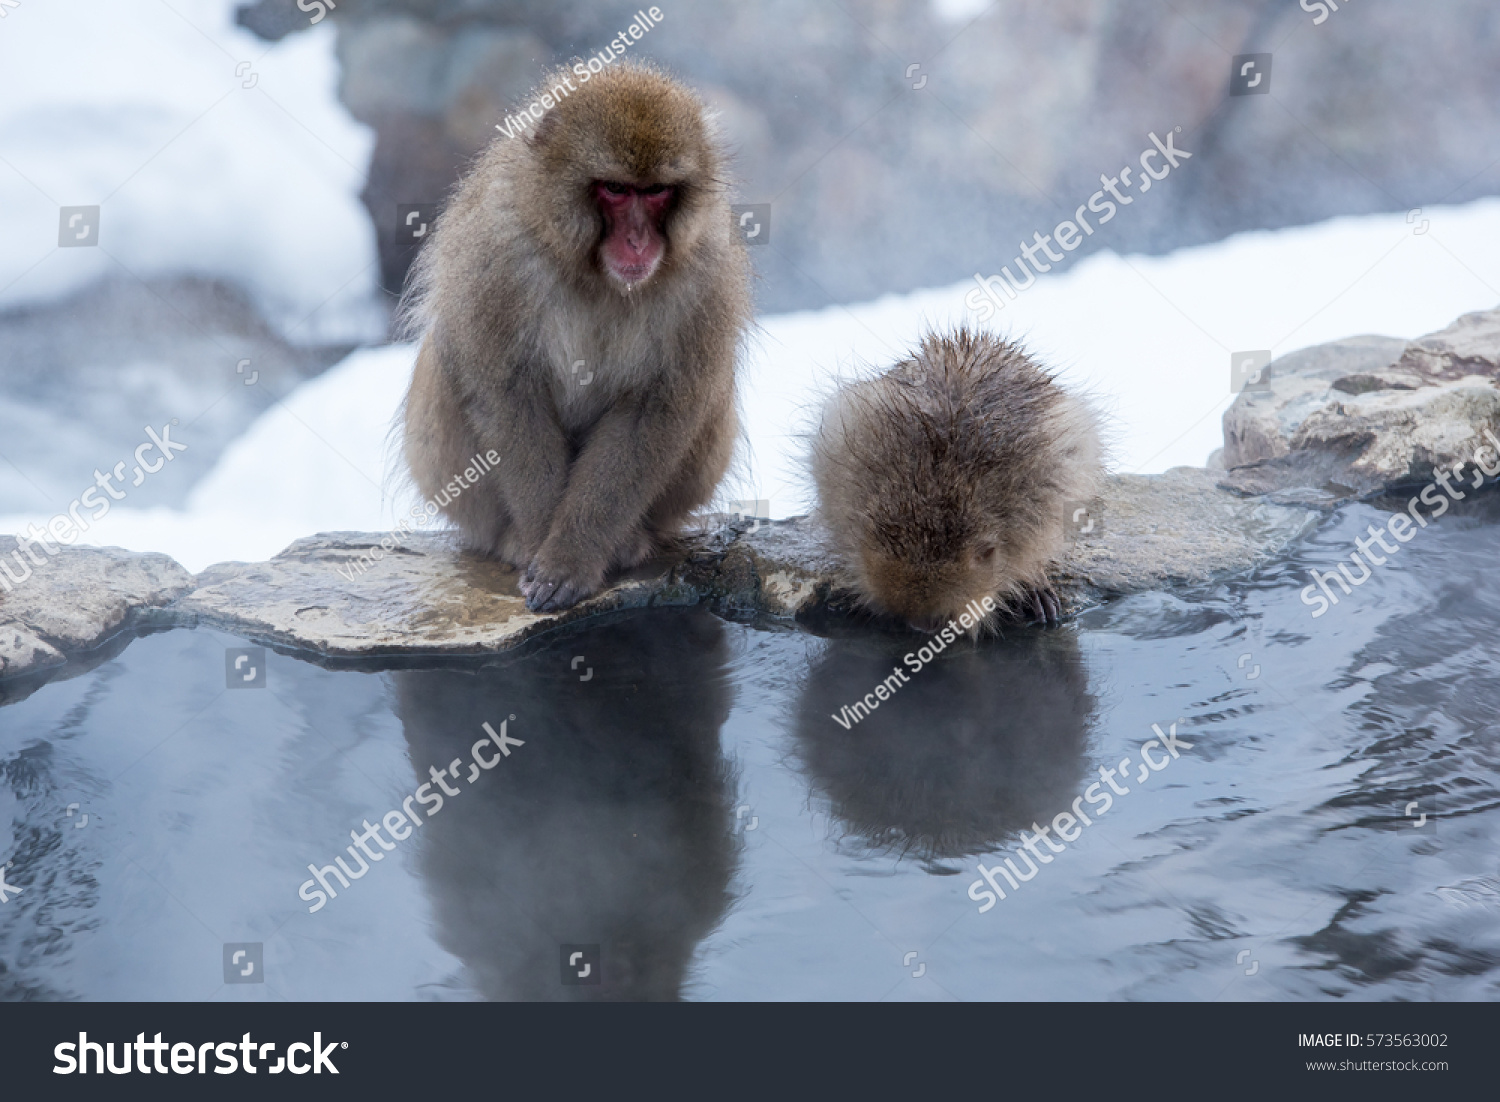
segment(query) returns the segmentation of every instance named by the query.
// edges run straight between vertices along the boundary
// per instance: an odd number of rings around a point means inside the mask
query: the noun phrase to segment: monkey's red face
[[[605,234],[601,250],[602,264],[609,275],[629,289],[645,282],[656,272],[664,256],[666,243],[665,223],[675,191],[673,187],[661,184],[644,187],[612,182],[598,182],[593,185],[594,196],[605,223]]]

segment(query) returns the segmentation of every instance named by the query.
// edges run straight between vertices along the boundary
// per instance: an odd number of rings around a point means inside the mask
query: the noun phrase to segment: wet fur
[[[1093,498],[1101,475],[1101,448],[1096,416],[1087,403],[1064,390],[1016,344],[985,333],[961,329],[949,335],[925,336],[918,352],[880,376],[843,387],[829,399],[813,442],[811,464],[823,518],[859,599],[875,611],[911,621],[956,618],[969,602],[993,595],[1002,607],[1020,602],[1040,609],[1049,590],[1048,569],[1066,547],[1065,504]],[[987,561],[978,557],[986,546],[995,548]]]

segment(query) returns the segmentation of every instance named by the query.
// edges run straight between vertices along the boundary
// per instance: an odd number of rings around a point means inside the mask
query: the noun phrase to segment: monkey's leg
[[[511,373],[512,385],[497,393],[464,394],[455,376],[475,376],[478,372],[445,370],[433,336],[429,335],[419,356],[407,404],[405,445],[408,461],[426,498],[437,500],[442,511],[462,529],[470,546],[524,569],[545,539],[552,515],[565,491],[569,448],[545,393],[532,385],[523,370]],[[444,489],[471,464],[474,454],[496,454],[495,467],[457,495]]]
[[[647,511],[639,538],[622,553],[617,566],[628,569],[672,546],[685,521],[695,510],[710,500],[730,465],[737,436],[737,417],[731,405],[708,422],[680,464],[673,478]]]
[[[554,515],[565,494],[572,449],[562,429],[547,392],[540,385],[526,385],[527,380],[513,377],[510,385],[494,399],[485,394],[469,416],[471,423],[481,427],[479,437],[486,448],[492,448],[499,458],[481,486],[487,490],[484,501],[492,501],[508,515],[511,523],[491,552],[524,571],[546,539]]]
[[[707,422],[696,394],[674,394],[665,389],[639,402],[623,402],[610,409],[600,420],[570,469],[566,491],[550,532],[527,573],[531,586],[527,606],[534,611],[556,611],[568,608],[600,589],[610,565],[634,542],[648,511],[673,481]]]
[[[467,466],[481,446],[462,413],[462,405],[452,386],[446,383],[430,336],[419,352],[405,406],[403,446],[407,462],[425,502],[431,501],[463,530],[467,542],[477,550],[492,551],[503,538],[508,518],[502,508],[496,508],[493,494],[487,494],[483,480],[456,500],[444,491],[446,484]],[[484,508],[486,496],[490,498],[488,510]]]

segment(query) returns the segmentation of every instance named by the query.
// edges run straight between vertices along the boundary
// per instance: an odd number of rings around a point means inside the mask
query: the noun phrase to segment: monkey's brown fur
[[[994,595],[1001,606],[1023,601],[1039,619],[1056,620],[1057,606],[1048,582],[1048,568],[1065,546],[1064,509],[1071,502],[1087,502],[1097,490],[1102,456],[1096,418],[1086,403],[1062,390],[1017,344],[962,328],[952,335],[925,337],[918,352],[878,377],[842,388],[829,400],[813,443],[812,464],[823,518],[861,599],[876,610],[905,620],[920,630],[936,630],[975,601]]]
[[[423,337],[405,411],[405,454],[419,488],[429,498],[469,464],[469,457],[495,449],[501,460],[479,483],[442,507],[474,548],[524,570],[522,588],[534,610],[563,609],[599,589],[611,569],[632,567],[664,547],[687,514],[707,501],[729,465],[737,430],[734,373],[739,342],[751,315],[748,261],[729,218],[724,156],[698,97],[651,66],[621,62],[573,87],[529,134],[497,138],[461,181],[414,270],[406,308],[409,326]],[[674,188],[661,228],[665,249],[655,273],[633,286],[612,278],[602,262],[607,221],[590,195],[605,182]],[[553,88],[572,73],[558,69],[542,85]]]

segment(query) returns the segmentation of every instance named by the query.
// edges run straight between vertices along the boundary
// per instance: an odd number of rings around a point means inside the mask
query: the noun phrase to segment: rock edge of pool
[[[724,615],[770,617],[797,624],[853,612],[848,579],[815,516],[773,522],[714,515],[686,537],[678,551],[626,575],[572,610],[544,615],[527,611],[514,570],[460,549],[453,533],[321,533],[300,539],[265,563],[217,563],[195,576],[164,554],[62,545],[60,536],[0,536],[0,703],[95,666],[143,631],[206,626],[318,660],[441,659],[499,654],[560,625],[624,609],[706,603]],[[1500,309],[1464,315],[1446,329],[1410,342],[1366,335],[1293,352],[1250,373],[1224,417],[1225,445],[1206,469],[1180,467],[1158,475],[1112,475],[1084,514],[1063,518],[1072,538],[1054,580],[1068,615],[1123,594],[1198,584],[1248,571],[1274,558],[1318,525],[1321,515],[1351,500],[1429,482],[1437,471],[1473,464],[1489,478],[1500,472]],[[1240,366],[1231,358],[1226,386]]]

